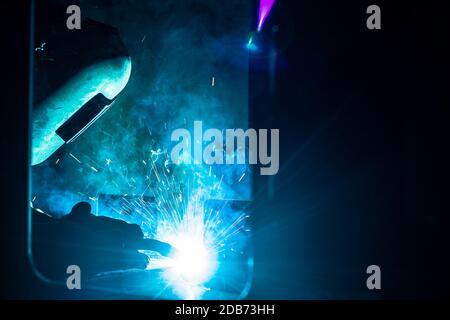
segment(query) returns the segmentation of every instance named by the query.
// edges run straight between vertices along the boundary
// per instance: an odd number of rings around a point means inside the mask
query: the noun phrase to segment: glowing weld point
[[[258,21],[258,29],[257,27],[258,32],[261,31],[262,27],[272,8],[275,1],[276,0],[260,0],[259,18]]]
[[[174,258],[175,264],[174,263],[175,272],[183,279],[194,284],[198,284],[203,282],[211,276],[212,259],[210,249],[204,244],[202,240],[195,237],[185,236],[179,238],[176,246],[179,251]]]
[[[184,299],[198,299],[207,288],[203,284],[208,281],[215,271],[217,266],[217,258],[216,253],[201,237],[186,230],[171,238],[170,242],[177,250],[174,256],[168,259],[166,269],[164,276],[173,287],[174,290]]]

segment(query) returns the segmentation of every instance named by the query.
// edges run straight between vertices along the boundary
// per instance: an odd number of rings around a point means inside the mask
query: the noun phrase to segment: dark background
[[[276,72],[271,74],[268,56],[254,54],[251,60],[250,81],[250,103],[253,128],[280,128],[280,173],[273,178],[255,176],[254,228],[255,268],[254,283],[249,299],[363,299],[448,298],[449,288],[449,190],[448,105],[444,104],[449,78],[444,71],[448,56],[445,12],[442,4],[428,1],[343,1],[286,1],[278,0],[262,36],[272,40],[277,48],[283,48],[276,58]],[[2,2],[3,30],[7,37],[2,46],[4,73],[2,103],[2,220],[1,297],[9,298],[122,298],[90,291],[70,292],[64,288],[41,283],[32,272],[26,255],[27,165],[27,114],[28,96],[29,8],[26,2],[13,6]],[[378,264],[382,271],[382,291],[368,291],[365,285],[367,265]],[[382,30],[371,31],[366,28],[366,7],[371,4],[380,5],[382,12]],[[270,30],[276,25],[280,28],[275,34]]]

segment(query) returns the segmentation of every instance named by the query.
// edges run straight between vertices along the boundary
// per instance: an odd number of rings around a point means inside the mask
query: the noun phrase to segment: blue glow
[[[190,125],[196,120],[203,120],[204,128],[245,128],[248,124],[248,53],[245,47],[250,15],[251,5],[245,2],[239,2],[240,11],[232,4],[224,11],[223,5],[208,2],[209,7],[234,22],[223,26],[215,21],[191,19],[193,11],[180,10],[165,18],[138,20],[132,30],[128,19],[118,19],[114,21],[127,43],[132,43],[137,29],[141,34],[154,35],[156,41],[144,41],[145,50],[131,50],[135,70],[125,90],[115,101],[115,105],[73,143],[65,145],[64,152],[55,154],[42,164],[33,168],[33,181],[31,198],[34,206],[55,217],[64,216],[77,201],[89,201],[97,215],[103,215],[139,225],[146,237],[169,242],[177,248],[179,254],[167,259],[153,252],[145,252],[149,258],[148,270],[139,270],[135,279],[129,270],[122,270],[122,281],[105,281],[104,289],[121,290],[154,298],[234,299],[240,297],[250,277],[249,256],[250,232],[246,225],[246,212],[226,204],[228,199],[234,201],[251,199],[251,169],[246,165],[188,165],[172,163],[167,155],[171,148],[170,133],[176,128],[191,130]],[[182,28],[168,28],[167,20],[180,17],[192,22]],[[136,6],[148,8],[149,4],[138,2]],[[215,26],[222,31],[218,34],[213,31]],[[214,86],[210,86],[213,75],[216,81]],[[189,260],[189,255],[198,258]]]
[[[226,212],[222,209],[207,208],[207,202],[212,199],[212,195],[221,192],[223,177],[202,174],[204,167],[191,179],[185,176],[181,181],[188,184],[187,190],[182,190],[180,182],[172,178],[172,171],[165,169],[163,157],[157,161],[150,161],[151,174],[162,184],[153,194],[155,198],[155,205],[150,205],[149,210],[140,210],[142,220],[149,222],[142,225],[144,231],[150,236],[162,241],[169,243],[176,248],[177,252],[171,257],[149,254],[148,270],[161,269],[163,279],[172,290],[175,295],[183,299],[200,299],[204,293],[211,289],[206,284],[215,277],[220,276],[217,272],[220,264],[224,262],[223,253],[229,250],[234,251],[233,247],[245,246],[247,241],[247,231],[245,222],[248,217],[245,212]],[[175,167],[175,171],[182,171],[183,165]],[[141,203],[137,202],[133,206],[146,207]],[[244,255],[243,251],[238,254]]]
[[[248,43],[246,44],[246,48],[251,51],[258,51],[259,48],[255,45],[253,38],[253,37],[252,35],[249,39]]]

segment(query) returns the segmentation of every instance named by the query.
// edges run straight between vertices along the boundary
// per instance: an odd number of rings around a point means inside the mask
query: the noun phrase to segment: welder
[[[79,202],[73,206],[71,212],[59,219],[50,217],[38,212],[34,212],[33,249],[34,262],[39,271],[52,278],[64,278],[67,266],[75,264],[80,267],[85,277],[89,278],[103,272],[134,269],[145,269],[148,264],[148,257],[138,250],[147,250],[156,252],[164,256],[169,256],[174,253],[173,249],[169,244],[152,239],[145,239],[142,230],[138,225],[130,224],[120,220],[102,216],[96,216],[91,213],[91,205],[86,202]]]
[[[36,3],[36,21],[34,59],[34,94],[31,118],[31,166],[44,165],[53,154],[71,144],[108,109],[126,85],[131,75],[131,58],[116,28],[83,17],[81,30],[69,30],[66,26],[66,7],[70,4],[78,4],[75,0],[43,0]],[[151,239],[145,239],[139,226],[130,224],[121,220],[92,215],[90,204],[82,202],[75,205],[69,214],[60,219],[48,216],[38,210],[32,209],[32,260],[38,270],[50,279],[65,277],[66,266],[74,264],[80,266],[85,277],[108,271],[146,268],[148,257],[137,250],[150,250],[167,256],[171,250],[170,245]]]

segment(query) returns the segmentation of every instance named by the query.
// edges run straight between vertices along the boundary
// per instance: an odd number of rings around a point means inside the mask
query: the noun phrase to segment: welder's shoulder
[[[141,229],[138,225],[134,224],[130,224],[122,220],[106,217],[102,216],[98,216],[100,217],[97,217],[98,221],[105,226],[107,226],[112,229],[116,229],[119,231],[127,233],[134,234],[142,238],[143,234],[143,233]]]

